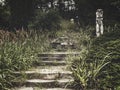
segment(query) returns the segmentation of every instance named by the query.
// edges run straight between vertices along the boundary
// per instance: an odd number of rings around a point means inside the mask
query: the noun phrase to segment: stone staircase
[[[20,76],[24,74],[26,79],[26,80],[23,81],[19,80],[13,82],[13,83],[16,87],[13,89],[10,90],[74,90],[72,85],[71,85],[74,80],[72,76],[72,72],[67,68],[67,63],[65,59],[66,56],[71,55],[77,55],[80,53],[76,52],[67,52],[63,51],[65,52],[48,52],[37,55],[40,57],[40,61],[36,63],[36,67],[33,68],[28,70],[28,71],[15,72],[13,73],[17,76]]]

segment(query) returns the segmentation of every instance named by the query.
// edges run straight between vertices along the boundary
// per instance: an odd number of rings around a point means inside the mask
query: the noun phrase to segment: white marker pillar
[[[97,9],[96,14],[96,36],[98,37],[103,34],[104,29],[103,26],[103,10],[101,9]]]

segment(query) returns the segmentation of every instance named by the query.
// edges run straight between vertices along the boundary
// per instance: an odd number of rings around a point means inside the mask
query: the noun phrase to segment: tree
[[[73,0],[76,2],[76,6],[78,10],[77,9],[77,13],[80,19],[80,21],[86,23],[87,25],[91,23],[95,24],[95,13],[97,9],[103,9],[104,13],[104,18],[105,24],[108,24],[110,22],[113,24],[116,22],[116,23],[120,21],[120,0]],[[114,20],[114,23],[113,22]]]
[[[22,28],[27,29],[27,26],[29,22],[30,21],[32,16],[33,16],[35,7],[35,0],[6,0],[7,4],[10,8],[11,16],[11,21],[10,19],[11,23],[10,21],[12,27],[17,29],[21,29]]]
[[[0,3],[0,28],[4,29],[2,28],[6,29],[4,28],[9,27],[9,19],[10,13],[9,9],[2,0]]]

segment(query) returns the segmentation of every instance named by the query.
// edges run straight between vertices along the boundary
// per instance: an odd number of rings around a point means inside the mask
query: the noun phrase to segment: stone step
[[[53,60],[51,61],[39,61],[35,64],[37,65],[44,66],[48,66],[46,65],[50,66],[54,66],[65,65],[67,64],[67,62],[62,60],[63,61],[59,61]]]
[[[40,57],[66,57],[68,55],[79,55],[81,53],[77,52],[47,52],[43,53],[37,55]]]
[[[72,76],[72,72],[68,71],[56,72],[42,72],[38,73],[40,72],[28,71],[29,72],[25,71],[27,72],[22,73],[24,72],[20,73],[14,73],[16,77],[17,76],[22,76],[24,73],[24,76],[28,79],[35,79],[33,78],[38,79],[48,79],[49,80],[53,79],[64,78],[62,79],[67,78],[71,78]]]
[[[59,60],[57,61],[62,60],[64,60],[66,58],[64,57],[40,57],[40,59],[45,61],[46,60],[50,60],[48,61],[53,60]]]
[[[47,89],[41,89],[44,90],[72,90],[74,89],[69,89],[65,88],[67,89],[63,88],[49,88]]]
[[[64,89],[65,87],[70,88],[72,88],[71,83],[75,81],[74,80],[72,77],[72,72],[68,70],[67,71],[66,65],[67,67],[66,63],[65,58],[67,55],[79,55],[79,52],[49,52],[51,53],[45,52],[47,53],[43,53],[38,55],[41,59],[42,60],[38,61],[38,64],[42,66],[36,67],[27,71],[15,72],[13,73],[14,75],[19,77],[20,76],[24,75],[26,78],[26,80],[13,80],[13,83],[12,84],[17,87],[29,87],[25,89],[17,89],[20,90],[27,90],[34,89],[31,87],[38,87],[47,88],[45,89],[42,90],[65,90],[67,89]],[[50,89],[46,89],[48,88],[52,88]],[[43,89],[39,89],[41,90]]]
[[[61,88],[46,88],[34,87],[23,87],[17,88],[17,87],[13,89],[10,90],[72,90],[74,89]]]
[[[13,82],[12,84],[18,87],[22,86],[31,87],[36,87],[49,88],[56,88],[54,87],[59,88],[66,88],[64,87],[72,88],[71,83],[75,82],[74,81],[74,79],[65,79],[51,80],[37,79],[30,79],[28,80],[23,81],[25,82],[18,81],[18,80]]]
[[[56,52],[67,52],[69,50],[74,51],[72,52],[79,50],[76,48],[71,48],[65,49],[53,48],[52,50]]]
[[[66,43],[52,43],[50,44],[52,48],[57,49],[70,49],[68,48],[73,49],[75,48],[75,45]]]
[[[65,66],[55,67],[51,66],[53,67],[47,68],[42,68],[38,67],[34,69],[28,70],[28,71],[14,72],[15,77],[16,76],[20,76],[25,75],[27,79],[34,79],[32,78],[41,79],[47,79],[51,80],[51,79],[66,78],[71,78],[72,74],[72,72],[68,70],[65,69]]]

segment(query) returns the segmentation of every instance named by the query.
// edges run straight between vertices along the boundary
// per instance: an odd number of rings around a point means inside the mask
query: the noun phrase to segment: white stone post
[[[101,9],[97,9],[96,14],[96,36],[98,37],[103,34],[104,29],[103,26],[103,10]]]
[[[74,19],[72,18],[71,17],[70,21],[73,25],[74,23]]]

